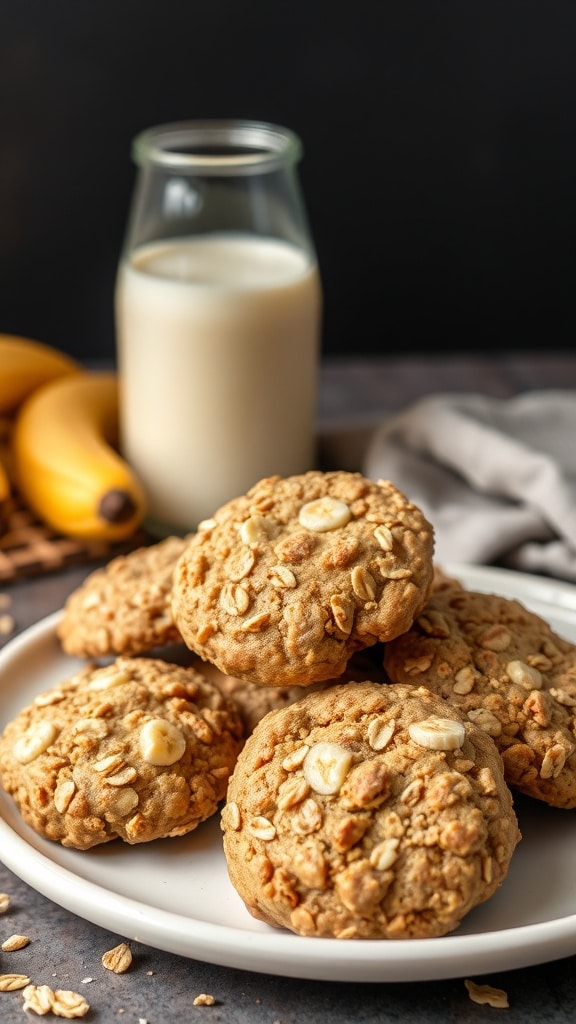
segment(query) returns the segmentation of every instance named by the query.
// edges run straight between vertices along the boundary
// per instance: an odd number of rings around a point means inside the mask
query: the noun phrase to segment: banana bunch
[[[9,436],[10,425],[8,420],[0,419],[0,536],[4,526],[5,513],[6,513],[11,492],[10,471],[10,445]]]
[[[66,375],[80,372],[81,366],[70,357],[49,345],[33,340],[11,335],[0,334],[0,417],[7,417],[15,412],[27,396],[43,383]]]
[[[62,376],[79,372],[81,367],[72,358],[52,347],[37,341],[12,335],[0,334],[0,521],[11,493],[11,483],[9,434],[11,426],[11,418],[28,395],[45,382]]]
[[[115,373],[89,371],[56,349],[25,339],[0,334],[0,420],[10,424],[8,455],[3,464],[0,454],[0,505],[10,492],[10,478],[31,509],[57,532],[80,539],[121,540],[133,533],[141,522],[145,511],[145,498],[142,487],[130,468],[118,453],[118,381]]]

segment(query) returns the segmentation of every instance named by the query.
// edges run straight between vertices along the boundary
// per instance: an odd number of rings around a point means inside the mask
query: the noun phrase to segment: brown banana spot
[[[131,519],[134,515],[136,511],[136,504],[130,494],[121,489],[112,489],[104,494],[100,502],[98,510],[99,517],[110,523],[122,523]]]

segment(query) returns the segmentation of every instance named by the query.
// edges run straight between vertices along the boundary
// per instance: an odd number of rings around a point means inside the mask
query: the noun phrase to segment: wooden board
[[[70,565],[107,559],[151,542],[150,536],[143,530],[139,530],[125,541],[113,544],[102,540],[82,541],[61,535],[39,520],[15,495],[9,501],[5,510],[3,526],[0,530],[0,582],[4,583],[18,579],[58,570]]]

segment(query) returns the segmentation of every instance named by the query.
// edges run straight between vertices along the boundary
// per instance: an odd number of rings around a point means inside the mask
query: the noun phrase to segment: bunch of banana
[[[49,345],[22,337],[0,334],[0,526],[13,484],[39,517],[59,532],[80,539],[122,540],[133,532],[143,519],[145,502],[142,488],[129,467],[117,452],[118,436],[118,382],[115,374],[90,372],[70,357]]]
[[[0,334],[0,416],[5,417],[14,413],[26,397],[39,386],[47,381],[71,374],[81,372],[80,364],[64,353],[53,347],[37,341],[12,335]]]
[[[8,504],[11,493],[10,470],[10,422],[6,419],[0,419],[0,536],[3,530],[8,509]]]
[[[59,378],[36,389],[19,409],[14,423],[12,449],[15,480],[24,499],[35,512],[56,531],[81,539],[121,540],[131,535],[141,522],[145,511],[145,496],[140,483],[128,465],[118,453],[118,381],[115,372],[85,372]]]
[[[1,428],[0,461],[0,522],[11,493],[10,471],[9,466],[10,461],[8,437],[11,424],[11,418],[28,395],[45,382],[80,371],[80,365],[70,357],[49,345],[30,339],[12,335],[0,334],[0,414]]]

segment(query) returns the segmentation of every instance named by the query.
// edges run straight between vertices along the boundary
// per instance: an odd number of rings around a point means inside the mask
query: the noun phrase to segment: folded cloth
[[[370,437],[365,453],[363,471],[370,479],[388,478],[420,507],[435,528],[437,561],[504,565],[527,571],[576,580],[576,391],[549,390],[527,392],[513,398],[497,399],[474,393],[438,394],[419,401],[379,425]]]

